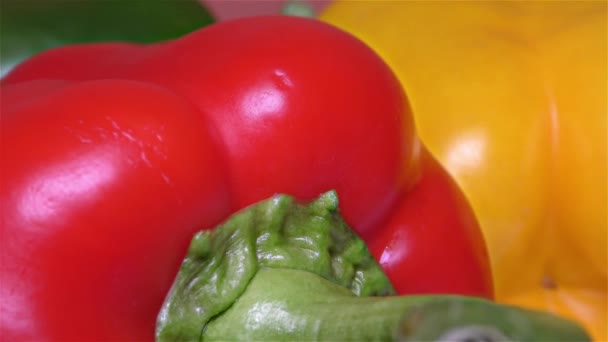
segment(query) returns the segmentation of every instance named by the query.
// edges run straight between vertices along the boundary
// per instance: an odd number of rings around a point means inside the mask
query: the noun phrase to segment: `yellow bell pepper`
[[[469,1],[465,2],[405,1],[337,1],[328,7],[320,18],[353,33],[377,51],[397,73],[410,99],[418,129],[424,142],[456,179],[470,200],[487,238],[495,279],[497,301],[553,312],[582,322],[598,341],[607,341],[607,271],[607,184],[608,50],[607,1],[545,1]]]

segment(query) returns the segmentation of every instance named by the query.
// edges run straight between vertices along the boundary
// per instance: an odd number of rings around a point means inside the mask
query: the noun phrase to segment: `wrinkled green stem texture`
[[[348,226],[338,213],[338,199],[335,192],[328,192],[306,205],[300,204],[288,195],[278,195],[243,210],[212,231],[201,231],[193,239],[187,256],[158,317],[156,336],[158,341],[437,341],[447,342],[550,341],[590,341],[588,334],[574,323],[548,314],[501,305],[482,299],[449,295],[396,296],[389,281],[364,244]]]

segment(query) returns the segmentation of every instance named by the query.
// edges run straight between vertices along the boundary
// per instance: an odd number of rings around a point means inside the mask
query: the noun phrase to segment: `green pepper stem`
[[[310,4],[300,1],[293,1],[293,0],[286,3],[281,10],[282,15],[300,16],[298,17],[315,18],[315,13],[314,8]]]
[[[547,314],[497,304],[482,299],[458,296],[388,296],[395,293],[389,281],[364,244],[348,226],[338,212],[338,196],[333,190],[306,204],[300,204],[291,196],[277,195],[237,213],[212,231],[200,232],[195,236],[179,273],[158,316],[156,335],[157,341],[295,341],[332,341],[379,340],[463,342],[530,341],[589,341],[588,335],[575,323]]]
[[[482,299],[457,296],[407,296],[357,297],[348,290],[312,273],[300,270],[263,268],[258,271],[246,290],[233,306],[209,323],[204,330],[202,341],[230,340],[317,341],[395,340],[402,341],[481,341],[485,342],[559,340],[585,341],[590,339],[585,332],[571,322],[546,314],[499,305]]]

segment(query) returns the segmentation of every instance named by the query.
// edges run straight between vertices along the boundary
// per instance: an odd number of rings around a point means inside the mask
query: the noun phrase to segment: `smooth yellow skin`
[[[607,180],[608,52],[607,1],[496,1],[336,1],[321,15],[321,19],[351,32],[374,48],[395,71],[403,84],[412,106],[418,131],[425,144],[455,178],[471,202],[487,240],[494,273],[497,301],[545,310],[581,321],[599,342],[608,340]]]

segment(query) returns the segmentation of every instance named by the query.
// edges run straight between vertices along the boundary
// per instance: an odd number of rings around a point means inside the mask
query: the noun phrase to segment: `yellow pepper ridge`
[[[551,312],[581,321],[597,341],[608,341],[608,258],[607,254],[608,226],[607,127],[608,109],[608,1],[471,1],[467,2],[419,1],[342,1],[333,2],[321,15],[321,19],[351,32],[376,50],[397,73],[409,97],[421,139],[458,182],[471,202],[486,237],[491,258],[498,301]]]

